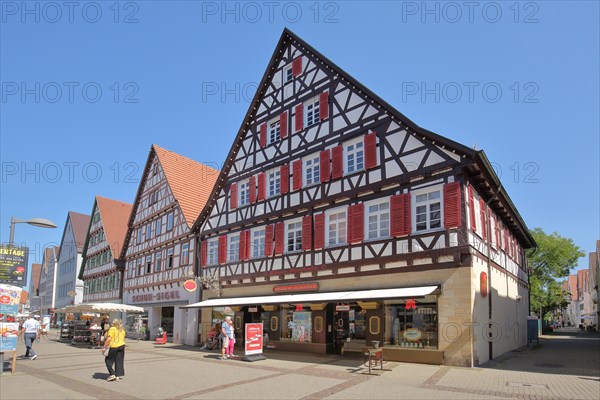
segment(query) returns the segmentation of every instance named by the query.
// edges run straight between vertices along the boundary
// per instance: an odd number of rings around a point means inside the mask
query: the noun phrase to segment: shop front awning
[[[73,306],[68,306],[62,309],[56,310],[56,312],[67,313],[96,313],[115,312],[138,313],[143,313],[144,309],[141,307],[131,305],[115,303],[86,303]]]
[[[423,286],[421,287],[415,287],[382,289],[336,292],[322,292],[295,294],[289,294],[265,296],[238,297],[236,298],[220,298],[210,299],[188,305],[180,308],[195,308],[250,305],[273,304],[288,304],[311,303],[327,302],[334,301],[338,302],[361,301],[384,299],[408,298],[421,297],[431,294],[439,288],[438,286]]]

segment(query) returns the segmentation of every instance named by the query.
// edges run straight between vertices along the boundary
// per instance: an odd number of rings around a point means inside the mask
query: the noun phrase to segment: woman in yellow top
[[[126,334],[122,324],[122,321],[118,319],[113,319],[111,326],[106,335],[106,339],[102,349],[103,355],[108,347],[109,348],[105,361],[109,374],[108,381],[117,381],[124,377],[124,364],[125,342],[125,338]]]

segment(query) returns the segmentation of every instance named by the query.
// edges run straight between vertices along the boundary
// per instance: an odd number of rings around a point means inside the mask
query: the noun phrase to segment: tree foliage
[[[571,269],[576,267],[579,258],[585,255],[579,247],[575,245],[572,239],[562,237],[557,233],[547,234],[540,228],[535,228],[531,232],[537,244],[537,249],[527,254],[530,271],[530,281],[531,309],[537,313],[541,312],[540,318],[556,309],[564,308],[567,303],[562,291],[562,286],[559,281],[569,275]]]

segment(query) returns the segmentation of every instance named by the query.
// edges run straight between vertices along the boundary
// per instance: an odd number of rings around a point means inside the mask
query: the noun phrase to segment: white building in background
[[[54,312],[56,279],[57,275],[58,249],[59,250],[58,246],[52,246],[44,249],[39,285],[39,294],[41,314],[51,314]]]
[[[81,304],[83,297],[83,281],[78,278],[80,268],[82,264],[82,253],[90,221],[91,216],[69,211],[59,249],[58,266],[55,291],[56,291],[55,302],[55,308],[61,308],[70,305]]]

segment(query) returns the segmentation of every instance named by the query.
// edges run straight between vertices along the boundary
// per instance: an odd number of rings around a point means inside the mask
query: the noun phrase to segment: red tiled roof
[[[72,226],[75,240],[77,244],[77,250],[80,254],[82,252],[85,243],[90,221],[90,216],[71,211],[69,211],[69,217],[71,221]]]
[[[569,275],[568,279],[569,291],[571,294],[572,298],[576,300],[579,299],[579,295],[577,287],[577,275]]]
[[[127,226],[132,208],[132,204],[106,198],[100,196],[96,196],[97,206],[100,212],[102,224],[107,241],[111,249],[114,258],[118,258],[122,249],[127,231]]]
[[[208,200],[215,183],[219,175],[219,171],[183,156],[155,145],[152,146],[156,153],[159,161],[174,197],[179,204],[187,224],[191,228]]]

